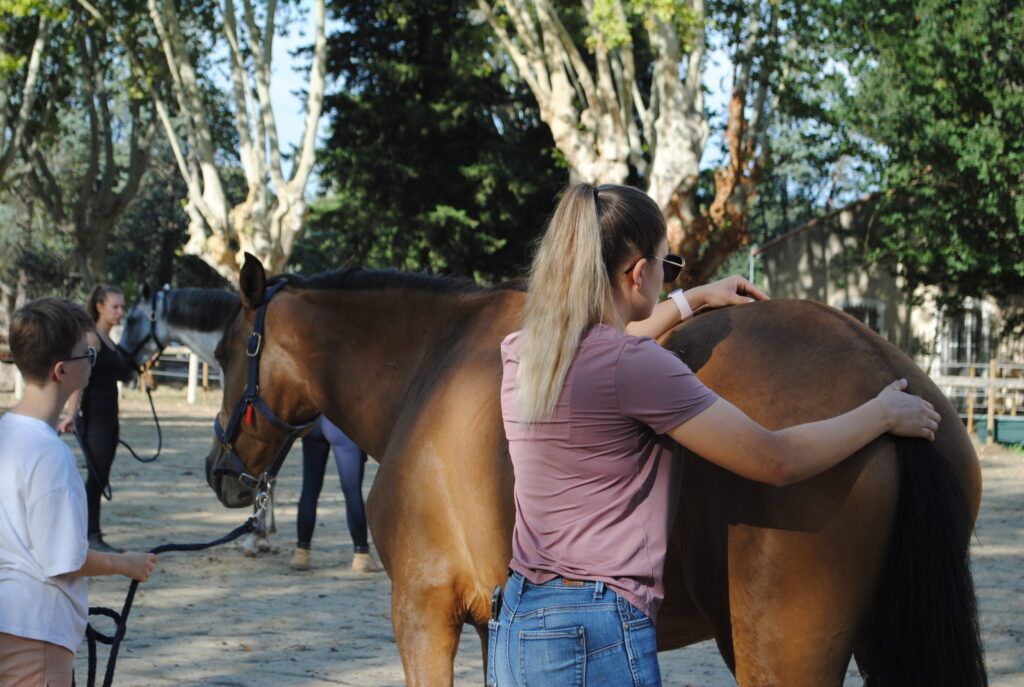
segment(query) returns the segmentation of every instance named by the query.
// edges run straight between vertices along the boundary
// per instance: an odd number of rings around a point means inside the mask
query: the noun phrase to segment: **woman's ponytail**
[[[653,255],[666,233],[664,217],[652,199],[640,190],[628,186],[576,184],[565,191],[537,248],[531,269],[525,310],[517,385],[517,413],[523,422],[539,421],[551,415],[561,393],[568,370],[575,357],[584,333],[594,324],[605,323],[622,328],[614,302],[611,279],[622,262],[639,251],[641,255]]]
[[[537,249],[530,273],[528,294],[524,314],[523,345],[517,383],[518,413],[524,422],[538,421],[551,414],[560,394],[568,370],[575,356],[582,336],[588,327],[616,315],[602,248],[603,239],[598,213],[598,189],[587,184],[578,184],[566,190]]]

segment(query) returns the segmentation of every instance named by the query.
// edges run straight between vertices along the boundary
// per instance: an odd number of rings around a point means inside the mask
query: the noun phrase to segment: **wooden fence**
[[[932,372],[931,377],[953,404],[969,431],[987,443],[999,442],[1010,444],[1024,443],[1024,364],[1003,362],[993,360],[987,363],[947,363]]]

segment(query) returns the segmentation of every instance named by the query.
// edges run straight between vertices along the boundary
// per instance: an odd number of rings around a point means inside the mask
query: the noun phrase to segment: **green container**
[[[1017,417],[1011,416],[996,416],[995,421],[995,439],[997,443],[1010,445],[1017,444],[1024,444],[1024,416]],[[979,442],[987,442],[987,422],[984,416],[978,418],[976,415],[975,428]]]

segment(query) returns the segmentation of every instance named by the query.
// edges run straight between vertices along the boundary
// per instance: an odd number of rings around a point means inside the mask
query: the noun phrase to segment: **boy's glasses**
[[[643,259],[651,259],[660,260],[664,265],[664,283],[674,282],[679,275],[685,263],[685,259],[680,256],[672,254],[668,254],[663,258],[651,255],[639,258],[623,272],[627,274],[633,270],[638,262]]]
[[[84,355],[74,356],[63,360],[66,362],[82,359],[88,359],[91,367],[95,366],[97,356],[97,352],[95,348],[91,346],[88,346]]]

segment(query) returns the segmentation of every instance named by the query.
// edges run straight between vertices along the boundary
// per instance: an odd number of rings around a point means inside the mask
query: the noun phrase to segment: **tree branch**
[[[478,7],[484,12],[489,24],[495,32],[519,73],[535,96],[541,108],[545,108],[550,101],[551,85],[545,62],[542,57],[542,51],[528,48],[525,55],[518,47],[512,37],[498,19],[492,7],[484,0],[478,0]],[[520,38],[528,32],[524,24],[521,32],[518,26],[522,23],[517,10],[507,3],[506,8]]]
[[[269,82],[272,53],[268,46],[260,46],[261,41],[266,40],[257,28],[251,0],[243,0],[244,15],[249,35],[249,44],[254,56],[254,66],[253,75],[256,87],[257,101],[260,116],[257,127],[260,150],[260,159],[264,157],[266,149],[269,148],[270,161],[269,171],[276,189],[282,189],[284,185],[283,173],[276,122],[271,102]],[[276,8],[276,3],[270,2],[268,6],[267,24],[272,35],[274,16],[270,13]]]
[[[254,173],[254,168],[264,166],[255,159],[259,154],[254,148],[248,115],[248,105],[244,57],[239,42],[233,0],[224,0],[224,31],[230,51],[232,94],[235,106],[235,125],[239,138],[239,154],[247,180],[250,184],[256,183],[258,178]]]
[[[327,51],[325,29],[326,18],[324,0],[316,0],[314,7],[316,34],[307,95],[306,114],[301,147],[289,185],[294,190],[304,191],[315,162],[317,128],[322,111],[324,90],[326,85],[325,76]]]
[[[8,141],[7,147],[0,158],[0,183],[1,185],[22,145],[26,129],[35,101],[37,84],[42,62],[42,57],[49,34],[51,24],[45,12],[40,15],[39,25],[26,70],[26,79],[22,89],[21,105],[13,126],[13,133]],[[6,134],[6,127],[2,130]],[[4,109],[6,117],[6,106]]]

